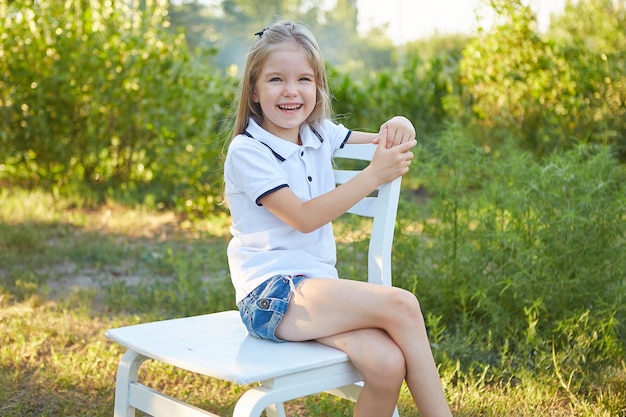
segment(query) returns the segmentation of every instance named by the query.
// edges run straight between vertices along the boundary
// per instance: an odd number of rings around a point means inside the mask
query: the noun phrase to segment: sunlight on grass
[[[9,303],[6,296],[0,296],[0,332],[3,342],[0,348],[0,380],[4,381],[0,386],[0,415],[15,417],[35,412],[39,415],[61,415],[104,416],[112,414],[113,390],[117,362],[124,349],[104,338],[106,328],[139,322],[138,317],[101,318],[91,316],[85,312],[65,308],[60,304],[34,299],[20,303]],[[506,416],[513,415],[522,417],[545,416],[563,417],[586,416],[607,417],[611,414],[596,405],[584,404],[573,408],[566,395],[558,389],[528,375],[523,384],[501,387],[484,383],[448,383],[446,388],[455,416]],[[167,393],[214,412],[229,413],[243,391],[240,387],[185,372],[165,365],[149,362],[140,375],[148,385],[158,386]],[[290,403],[286,407],[295,415],[333,416],[348,415],[353,406],[348,402],[322,394]],[[418,417],[405,386],[399,405],[403,417]],[[220,402],[208,402],[209,398],[218,398]],[[37,398],[47,398],[44,403]]]
[[[66,223],[88,230],[96,230],[105,233],[118,233],[133,237],[159,238],[165,240],[173,233],[177,234],[186,233],[191,236],[198,237],[209,235],[224,238],[229,237],[230,218],[223,213],[217,213],[215,216],[194,221],[187,220],[171,211],[162,211],[150,210],[140,206],[133,209],[125,207],[113,202],[94,208],[84,208],[80,202],[72,199],[55,197],[51,194],[39,191],[29,191],[17,188],[2,188],[0,192],[0,222],[7,224],[34,223]]]
[[[0,415],[10,417],[29,415],[90,416],[112,416],[116,367],[124,349],[104,338],[107,328],[159,319],[234,308],[232,286],[229,281],[225,251],[229,235],[229,218],[221,213],[207,219],[193,221],[169,212],[151,211],[142,207],[130,208],[111,203],[95,208],[83,208],[70,200],[59,199],[45,193],[3,189],[0,193],[3,203],[0,207],[0,368]],[[474,369],[486,369],[481,346],[474,346],[480,339],[471,326],[454,338],[435,316],[428,321],[444,384],[455,416],[547,416],[560,417],[625,416],[622,394],[626,389],[626,367],[607,367],[592,391],[574,385],[570,393],[563,389],[547,361],[541,369],[502,366],[490,373],[479,374]],[[158,387],[171,395],[221,415],[230,414],[243,388],[148,361],[140,374],[148,385]],[[433,246],[431,229],[444,226],[438,219],[420,220],[409,213],[398,221],[398,239],[395,250],[396,262],[395,279],[425,272],[411,269],[419,263],[417,245]],[[336,225],[340,274],[357,279],[363,276],[369,222],[355,222],[341,219]],[[289,416],[349,416],[353,405],[325,394],[286,403]],[[406,385],[400,397],[399,407],[402,417],[418,417]],[[566,367],[578,353],[573,347],[571,352],[561,352],[557,363]],[[453,359],[453,355],[474,357],[463,369]],[[421,293],[429,289],[421,282],[416,288]],[[507,372],[515,372],[515,378],[504,377]],[[580,339],[578,345],[591,343]]]
[[[25,222],[67,222],[81,224],[85,221],[86,217],[75,208],[80,206],[77,200],[55,198],[52,194],[35,190],[30,191],[18,188],[4,187],[0,191],[0,199],[2,203],[0,206],[0,220],[4,223],[13,224]]]

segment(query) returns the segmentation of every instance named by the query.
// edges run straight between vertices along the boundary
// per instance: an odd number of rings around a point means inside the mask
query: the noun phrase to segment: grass
[[[57,198],[47,193],[6,188],[0,191],[0,365],[0,416],[112,416],[116,365],[124,350],[105,338],[104,333],[108,328],[151,320],[234,308],[225,255],[228,233],[228,218],[218,214],[204,221],[190,222],[168,212],[153,212],[140,207],[132,209],[110,204],[99,207],[82,207],[79,201]],[[597,386],[586,389],[576,386],[577,373],[564,368],[555,373],[547,357],[534,368],[515,368],[515,377],[499,375],[477,357],[469,369],[462,365],[461,355],[472,355],[470,341],[458,339],[454,350],[435,346],[443,380],[455,416],[547,416],[562,417],[585,416],[626,416],[626,367],[613,364],[604,368],[594,380]],[[239,387],[149,362],[141,374],[149,384],[213,412],[228,415],[243,390]],[[351,416],[352,405],[324,394],[288,403],[289,413],[300,416]],[[340,257],[359,260],[358,250],[365,247],[359,231],[360,225],[340,224]],[[400,399],[401,416],[418,416],[405,390]],[[429,317],[429,323],[435,342],[441,342],[436,317]],[[350,262],[343,267],[351,275],[361,273],[356,263]],[[407,230],[421,226],[404,224]]]

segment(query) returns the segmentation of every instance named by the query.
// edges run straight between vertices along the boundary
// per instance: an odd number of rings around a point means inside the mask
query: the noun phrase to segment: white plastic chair
[[[175,417],[218,416],[161,393],[138,382],[138,370],[144,361],[152,359],[196,373],[242,385],[255,384],[240,397],[234,409],[233,417],[258,417],[265,410],[268,417],[286,417],[282,402],[326,391],[355,402],[361,389],[361,376],[344,352],[313,341],[277,343],[249,336],[236,310],[210,314],[142,324],[108,330],[105,336],[128,349],[119,363],[116,383],[114,417],[132,417],[137,409],[154,416]],[[380,187],[376,195],[366,197],[351,209],[350,213],[373,218],[368,255],[368,282],[391,286],[391,252],[400,188],[401,177]],[[333,157],[370,161],[376,146],[369,145],[348,145],[335,153]],[[341,185],[359,171],[335,170],[336,182]]]

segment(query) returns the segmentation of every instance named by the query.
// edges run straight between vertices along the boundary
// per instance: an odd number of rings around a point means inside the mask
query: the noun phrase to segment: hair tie
[[[269,27],[266,27],[259,31],[254,34],[256,36],[262,37],[264,33],[268,28],[269,30]]]

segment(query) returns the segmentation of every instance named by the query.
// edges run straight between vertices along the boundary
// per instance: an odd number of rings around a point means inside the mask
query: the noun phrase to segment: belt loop
[[[292,292],[295,293],[296,289],[294,284],[293,281],[293,276],[291,275],[287,275],[286,278],[290,286]]]

